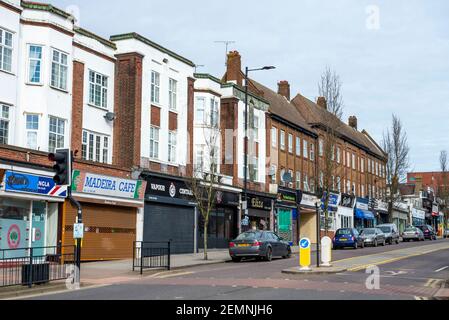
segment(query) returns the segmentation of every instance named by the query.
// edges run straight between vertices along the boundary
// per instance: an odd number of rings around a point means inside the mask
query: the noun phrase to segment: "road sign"
[[[330,267],[331,265],[330,263],[332,259],[332,241],[329,237],[325,236],[327,237],[323,237],[321,241],[321,248],[322,248],[321,252],[321,256],[322,266],[325,267]]]
[[[81,239],[83,238],[84,230],[84,224],[80,223],[75,223],[73,229],[73,238],[76,239]]]
[[[299,254],[300,258],[300,264],[301,270],[312,270],[310,269],[311,261],[311,243],[310,239],[306,238],[302,238],[299,244],[300,250]]]

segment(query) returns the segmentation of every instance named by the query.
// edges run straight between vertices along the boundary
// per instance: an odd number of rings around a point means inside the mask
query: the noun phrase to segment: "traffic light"
[[[66,185],[71,186],[71,162],[72,162],[70,149],[56,149],[56,153],[51,153],[47,156],[49,160],[55,162],[53,169],[56,175],[52,178],[57,185]]]

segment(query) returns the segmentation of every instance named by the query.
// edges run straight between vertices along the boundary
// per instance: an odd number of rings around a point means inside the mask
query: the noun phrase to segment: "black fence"
[[[32,248],[0,249],[0,287],[4,287],[20,285],[32,287],[35,284],[43,284],[52,281],[67,279],[74,271],[75,261],[75,246],[54,246],[50,247],[36,247]]]
[[[134,242],[133,257],[133,272],[137,267],[140,271],[140,275],[143,273],[143,269],[160,268],[165,268],[170,271],[171,265],[170,261],[171,255],[171,241],[165,242],[140,242]]]

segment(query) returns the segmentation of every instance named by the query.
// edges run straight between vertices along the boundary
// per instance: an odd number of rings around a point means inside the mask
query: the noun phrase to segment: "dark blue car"
[[[333,246],[334,250],[341,248],[350,247],[354,248],[355,249],[360,248],[358,247],[364,248],[364,242],[357,229],[353,228],[343,228],[337,230],[335,236],[333,240]]]

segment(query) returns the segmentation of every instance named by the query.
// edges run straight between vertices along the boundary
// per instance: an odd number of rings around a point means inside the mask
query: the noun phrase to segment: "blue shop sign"
[[[374,214],[370,211],[369,210],[369,200],[365,198],[357,198],[357,200],[355,210],[355,218],[362,219],[370,220],[374,220],[375,219]]]
[[[339,196],[338,194],[330,193],[329,197],[328,208],[329,211],[337,211],[338,209]],[[325,192],[321,201],[322,202],[321,209],[324,210],[325,198],[326,198],[326,194]]]
[[[57,186],[51,177],[42,176],[12,171],[6,171],[5,178],[5,191],[14,192],[35,194],[48,196],[65,198],[67,195],[67,186]]]

